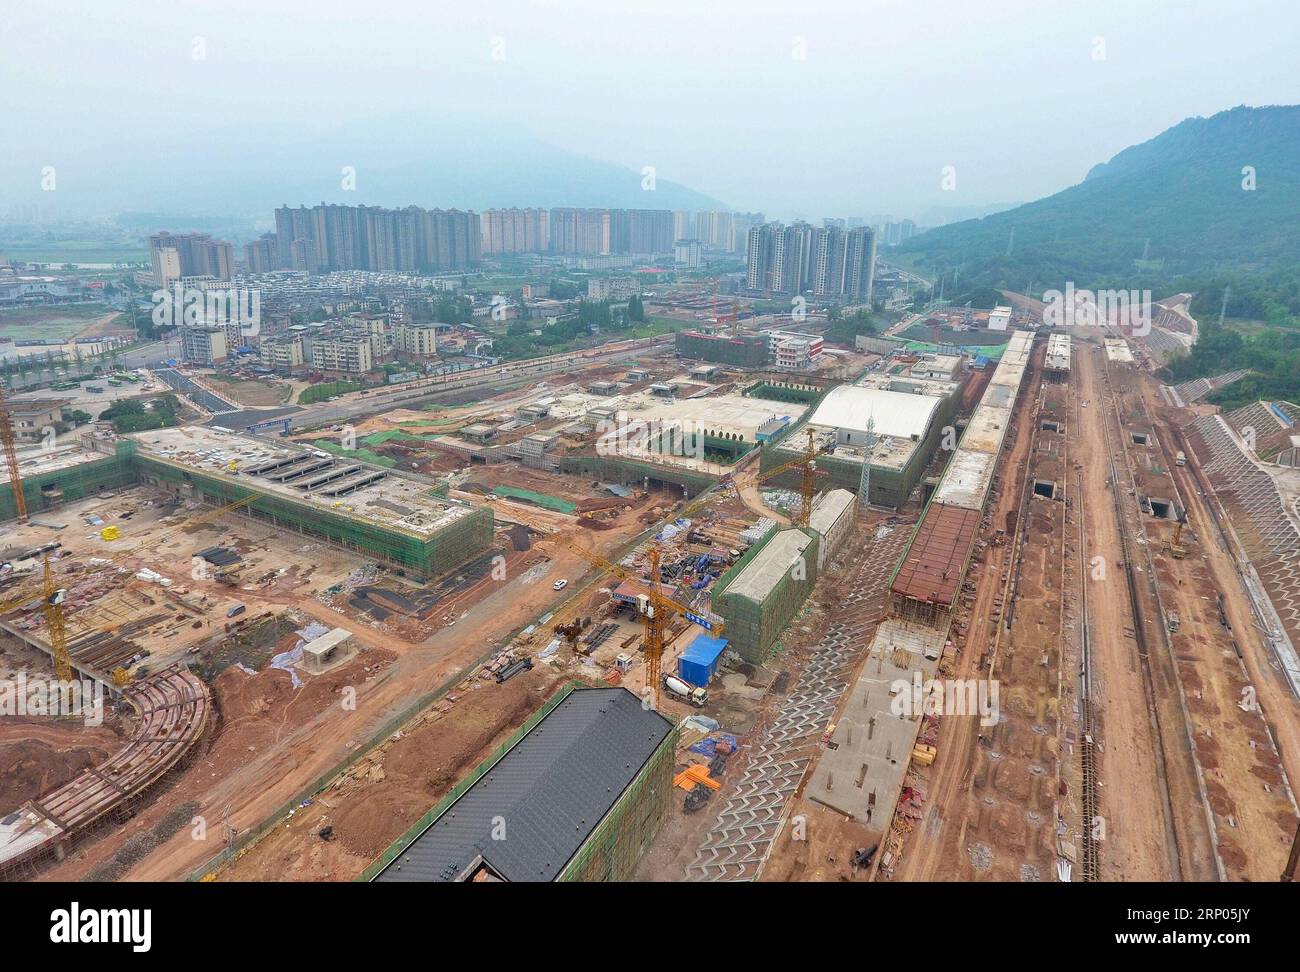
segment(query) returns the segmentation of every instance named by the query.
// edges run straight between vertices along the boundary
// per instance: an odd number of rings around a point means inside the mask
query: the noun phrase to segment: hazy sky
[[[0,171],[11,179],[14,160],[93,151],[126,165],[246,121],[343,125],[391,114],[470,117],[637,170],[642,166],[735,206],[780,216],[922,212],[928,208],[1036,199],[1080,180],[1091,166],[1191,115],[1208,115],[1235,105],[1300,103],[1300,2],[1186,2],[1007,0],[767,3],[760,0],[517,2],[462,0],[315,2],[43,1],[7,4],[0,34],[0,71],[10,166]],[[956,191],[940,191],[941,169],[956,167]]]

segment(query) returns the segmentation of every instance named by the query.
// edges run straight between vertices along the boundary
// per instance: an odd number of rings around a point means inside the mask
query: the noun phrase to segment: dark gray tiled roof
[[[643,707],[640,698],[624,688],[576,688],[385,868],[374,881],[452,881],[480,857],[507,881],[553,881],[669,734],[673,726],[664,716]],[[492,839],[498,824],[504,825],[504,839]]]

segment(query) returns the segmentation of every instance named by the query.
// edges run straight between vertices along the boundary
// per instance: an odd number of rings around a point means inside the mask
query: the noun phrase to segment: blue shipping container
[[[702,633],[695,638],[678,659],[678,674],[683,681],[698,687],[706,687],[717,673],[718,660],[728,644],[728,640],[724,638],[714,638]]]

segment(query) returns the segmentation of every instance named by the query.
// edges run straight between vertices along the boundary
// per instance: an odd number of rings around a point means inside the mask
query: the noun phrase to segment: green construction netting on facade
[[[712,604],[713,610],[724,618],[729,645],[747,660],[756,663],[764,662],[777,639],[807,598],[816,582],[819,539],[814,531],[803,530],[813,541],[803,550],[801,569],[784,571],[781,577],[760,601],[747,596],[729,593],[727,589],[731,583],[748,564],[783,531],[774,531],[761,543],[756,545],[716,582]]]
[[[693,497],[715,485],[721,474],[712,475],[708,473],[674,467],[661,466],[629,459],[597,456],[568,456],[560,458],[560,472],[588,477],[596,480],[621,484],[640,485],[648,479],[653,483],[675,485],[685,487],[687,497]]]
[[[23,493],[29,515],[34,515],[66,503],[83,499],[102,491],[120,489],[134,484],[135,476],[127,456],[120,452],[115,455],[82,462],[64,469],[27,477],[22,480]],[[0,484],[0,522],[15,519],[17,515],[16,501],[11,483]]]
[[[926,436],[901,468],[887,468],[872,464],[870,481],[870,502],[874,505],[896,509],[904,505],[924,473],[943,437],[945,428],[950,428],[960,401],[959,393],[954,394],[940,400]],[[833,453],[817,457],[817,488],[818,492],[843,487],[857,493],[861,479],[861,463],[837,458]],[[790,461],[796,457],[791,451],[778,449],[776,445],[767,443],[760,457],[760,471],[767,471]],[[768,480],[770,484],[790,489],[799,489],[801,471],[793,469]],[[791,448],[801,448],[802,433],[806,423],[802,422],[781,437],[780,443],[789,443]]]
[[[450,570],[490,545],[493,533],[493,517],[490,509],[475,509],[427,538],[392,527],[370,522],[270,493],[265,493],[243,509],[252,516],[339,544],[385,563],[409,570],[419,577],[427,579]],[[138,455],[134,461],[144,478],[163,484],[191,487],[201,492],[204,500],[214,504],[225,504],[247,497],[255,480],[239,483],[187,469],[147,456]]]
[[[618,882],[630,880],[655,837],[670,807],[676,746],[680,730],[678,725],[671,731],[617,802],[579,849],[557,880],[569,882]]]
[[[819,401],[825,393],[825,389],[809,386],[776,382],[760,382],[743,391],[745,396],[788,403],[803,404],[811,404]]]

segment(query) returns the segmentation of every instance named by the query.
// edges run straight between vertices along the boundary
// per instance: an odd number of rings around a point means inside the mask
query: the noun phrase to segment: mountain
[[[1136,286],[1183,276],[1221,272],[1271,274],[1300,262],[1300,106],[1236,107],[1207,118],[1189,118],[1148,141],[1123,150],[1107,162],[1094,166],[1082,182],[1047,198],[979,219],[950,224],[918,236],[894,252],[916,269],[938,273],[957,269],[962,288],[988,286],[1017,290],[1044,289],[1072,279],[1078,286]],[[1254,189],[1244,188],[1251,174],[1245,167],[1253,167]]]
[[[728,209],[723,202],[657,175],[652,192],[642,188],[643,172],[590,158],[538,138],[521,129],[460,118],[401,117],[376,119],[335,128],[312,127],[304,123],[250,124],[199,135],[176,134],[155,145],[142,144],[137,133],[123,143],[96,143],[84,155],[60,158],[57,202],[64,211],[103,214],[134,210],[154,213],[271,218],[275,206],[325,202],[376,205],[482,209],[515,206],[575,206],[669,209]],[[45,164],[37,159],[19,159],[15,150],[11,159],[16,176],[0,180],[0,204],[51,202],[28,175]],[[342,189],[343,167],[356,169],[356,190]]]

